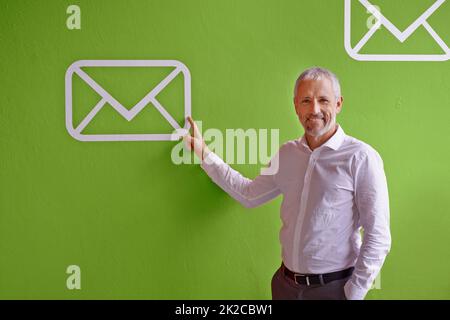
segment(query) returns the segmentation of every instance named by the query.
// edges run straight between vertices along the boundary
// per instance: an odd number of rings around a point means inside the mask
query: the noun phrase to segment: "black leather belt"
[[[289,278],[297,284],[307,285],[308,286],[312,285],[319,284],[323,285],[332,281],[343,279],[353,274],[354,266],[344,270],[330,273],[322,274],[302,274],[296,273],[292,271],[285,267],[284,262],[282,264],[283,273]]]

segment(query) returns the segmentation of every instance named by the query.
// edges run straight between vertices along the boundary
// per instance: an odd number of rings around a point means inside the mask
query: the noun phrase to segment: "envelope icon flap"
[[[425,24],[427,19],[446,1],[444,0],[437,0],[430,6],[418,17],[403,31],[402,31],[390,20],[386,18],[382,11],[377,9],[374,5],[372,0],[359,0],[360,3],[365,7],[367,11],[372,13],[377,19],[383,25],[396,37],[402,42],[404,41],[421,26]]]
[[[150,68],[122,67],[81,67],[80,69],[84,72],[113,97],[123,106],[129,110],[133,107],[140,101],[154,88],[176,68],[174,67],[154,67]],[[166,90],[176,78],[183,76],[179,73],[156,97]],[[97,92],[100,97],[102,95]]]
[[[423,18],[426,20],[431,18],[440,12],[444,10],[447,4],[444,2],[438,2],[440,5],[427,12],[432,5],[436,4],[437,0],[368,0],[367,2],[356,0],[355,4],[361,8],[366,14],[366,20],[370,15],[374,15],[370,5],[373,5],[372,9],[380,9],[380,14],[389,21],[397,28],[401,31],[405,31],[409,27],[419,18],[424,14],[427,13]]]

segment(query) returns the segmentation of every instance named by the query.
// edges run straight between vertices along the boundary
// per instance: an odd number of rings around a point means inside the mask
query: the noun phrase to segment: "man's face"
[[[336,121],[336,115],[341,111],[342,107],[343,97],[336,98],[331,79],[324,77],[319,80],[302,80],[299,85],[294,99],[295,109],[301,123],[307,135],[315,137],[319,137],[332,130],[334,130]]]

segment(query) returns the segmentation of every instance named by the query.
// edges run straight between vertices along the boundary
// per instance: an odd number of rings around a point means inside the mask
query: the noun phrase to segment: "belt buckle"
[[[294,273],[294,281],[297,285],[301,285],[297,282],[297,276],[301,277],[305,277],[306,281],[306,285],[309,286],[310,286],[309,276],[308,275],[298,274]]]

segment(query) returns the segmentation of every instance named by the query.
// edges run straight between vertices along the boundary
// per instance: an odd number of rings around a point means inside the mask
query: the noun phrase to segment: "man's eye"
[[[305,104],[310,102],[310,100],[302,100],[302,104],[303,102]]]
[[[324,103],[328,103],[329,101],[326,99],[321,99],[320,102]]]

